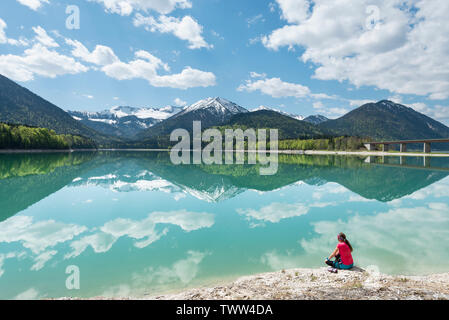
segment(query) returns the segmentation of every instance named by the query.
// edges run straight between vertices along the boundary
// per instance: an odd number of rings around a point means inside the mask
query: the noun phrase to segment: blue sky
[[[262,105],[301,115],[320,114],[335,118],[367,101],[389,99],[409,105],[449,125],[449,35],[446,18],[449,14],[449,6],[445,0],[422,1],[382,0],[352,2],[347,0],[126,0],[2,0],[0,4],[0,72],[64,109],[98,111],[117,105],[127,105],[139,107],[160,107],[176,104],[190,104],[209,96],[221,96],[250,109]],[[67,29],[67,5],[77,5],[80,13],[80,29]]]

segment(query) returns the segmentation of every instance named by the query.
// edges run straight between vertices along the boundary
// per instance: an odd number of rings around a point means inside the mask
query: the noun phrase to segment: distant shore
[[[293,269],[242,277],[233,282],[218,285],[214,287],[207,287],[192,289],[179,293],[153,296],[135,297],[131,296],[114,298],[94,297],[88,300],[116,299],[121,300],[135,299],[142,300],[449,300],[449,273],[428,275],[429,276],[393,276],[365,271],[359,268],[348,271],[340,271],[336,274],[328,272],[326,267],[317,269]],[[60,298],[64,300],[73,298]]]
[[[363,156],[384,156],[417,157],[449,157],[449,152],[445,153],[445,152],[438,153],[438,152],[431,153],[409,152],[402,153],[400,152],[365,151],[343,151],[311,150],[285,150],[271,151],[267,150],[267,152],[280,154],[301,155],[340,155]],[[25,153],[61,153],[84,152],[110,151],[115,152],[169,152],[171,149],[141,149],[137,148],[133,149],[103,148],[105,149],[66,149],[62,150],[48,149],[36,149],[20,150],[8,149],[0,150],[0,154],[7,154],[12,153],[16,154]],[[236,150],[240,152],[259,152],[257,151]],[[228,152],[227,150],[223,150],[223,152]]]
[[[370,151],[353,151],[355,152],[347,151],[327,151],[309,150],[304,152],[304,154],[309,155],[352,155],[375,156],[397,156],[420,157],[449,157],[449,153],[440,153],[436,152],[432,153],[408,152],[384,152],[378,151],[380,152]]]
[[[35,153],[63,153],[82,152],[95,152],[99,150],[100,149],[16,149],[0,149],[0,154],[6,154]]]

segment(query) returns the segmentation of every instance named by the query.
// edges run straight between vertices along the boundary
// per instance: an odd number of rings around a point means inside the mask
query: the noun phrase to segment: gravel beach
[[[424,276],[391,276],[357,269],[349,271],[340,271],[336,274],[328,272],[326,267],[320,269],[295,269],[244,277],[226,285],[222,285],[211,288],[199,288],[186,291],[178,294],[164,295],[148,298],[155,300],[233,300],[237,299],[250,300],[442,300],[449,300],[449,273]]]

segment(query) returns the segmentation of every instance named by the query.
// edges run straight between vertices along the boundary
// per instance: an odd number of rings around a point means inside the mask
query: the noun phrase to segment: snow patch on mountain
[[[190,106],[184,108],[184,110],[179,114],[185,114],[193,111],[200,110],[208,110],[218,114],[224,114],[229,113],[233,114],[244,113],[249,112],[246,109],[228,100],[218,97],[214,98],[208,98],[197,102]]]
[[[149,119],[153,119],[161,121],[166,119],[174,115],[182,110],[180,107],[168,106],[161,108],[138,108],[126,106],[116,106],[108,110],[97,112],[67,111],[73,118],[77,120],[88,120],[93,121],[110,120],[114,120],[121,119],[126,117],[135,116],[136,118],[144,120]],[[103,121],[101,121],[107,123],[109,122]],[[111,124],[116,124],[114,123],[108,123]]]
[[[159,109],[155,108],[138,108],[118,106],[117,107],[113,107],[110,111],[111,114],[118,118],[121,118],[131,116],[135,116],[140,119],[149,119],[164,120],[168,118],[182,110],[179,107],[167,106]]]
[[[88,119],[91,121],[98,122],[106,123],[112,125],[117,123],[117,121],[116,120],[104,119],[96,119],[90,118],[92,119]],[[80,120],[82,119],[77,118]]]
[[[262,105],[257,108],[251,110],[251,112],[255,112],[264,110],[268,110],[277,112],[283,115],[288,116],[295,119],[300,120],[304,120],[304,117],[300,115],[292,114],[278,109],[267,107]]]

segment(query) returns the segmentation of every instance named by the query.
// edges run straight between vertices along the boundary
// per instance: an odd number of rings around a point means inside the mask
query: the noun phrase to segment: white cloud
[[[180,106],[182,107],[187,105],[187,102],[182,100],[183,99],[177,98],[174,101],[174,102],[176,106]]]
[[[449,106],[446,106],[438,105],[431,107],[424,103],[418,102],[420,103],[413,103],[408,105],[417,111],[437,120],[441,121],[445,121],[449,120]]]
[[[375,103],[375,101],[368,99],[363,99],[357,100],[353,99],[348,101],[351,107],[359,107],[365,104],[370,103]]]
[[[58,45],[53,38],[51,38],[43,28],[39,26],[32,28],[36,35],[35,39],[44,46],[47,47],[59,47],[59,43]]]
[[[158,224],[169,224],[178,226],[182,229],[187,232],[210,227],[214,224],[214,215],[207,213],[189,212],[184,209],[179,211],[165,212],[153,212],[145,219],[138,221],[120,218],[106,223],[100,228],[100,232],[82,238],[71,243],[72,251],[65,256],[66,259],[78,256],[87,249],[90,245],[96,253],[102,253],[107,252],[118,239],[122,237],[128,237],[137,240],[133,245],[138,248],[144,248],[158,240],[169,232],[166,227],[160,232],[155,229]]]
[[[202,36],[203,28],[197,21],[190,16],[186,16],[181,19],[162,15],[156,20],[153,16],[145,17],[140,14],[136,14],[133,22],[136,27],[144,26],[147,31],[165,33],[171,33],[182,40],[189,41],[189,49],[211,48],[214,47],[206,42]]]
[[[2,256],[0,253],[0,278],[4,273],[4,271],[3,267],[5,258],[3,254]]]
[[[282,16],[289,24],[274,31],[262,39],[263,44],[270,49],[277,50],[282,47],[292,48],[298,46],[305,49],[301,59],[305,62],[312,62],[317,66],[314,77],[323,80],[346,80],[357,86],[369,85],[401,94],[429,95],[430,99],[444,99],[449,97],[449,53],[446,49],[449,45],[449,26],[446,22],[449,14],[449,2],[444,0],[427,1],[423,0],[361,0],[356,2],[344,0],[316,0],[309,6],[312,1],[300,0],[276,0],[282,10]],[[378,10],[368,11],[373,4]],[[374,25],[369,22],[373,20],[377,21]],[[375,16],[378,11],[379,19]]]
[[[44,3],[49,3],[49,0],[17,0],[17,2],[21,3],[21,4],[26,6],[35,11],[39,9]]]
[[[348,113],[350,111],[344,108],[334,107],[327,107],[320,101],[316,101],[318,102],[313,103],[313,107],[316,112],[329,118],[335,118],[340,117]]]
[[[278,78],[271,78],[269,79],[247,80],[245,84],[241,85],[238,89],[238,91],[245,91],[250,92],[259,91],[264,94],[269,95],[275,98],[292,97],[299,98],[303,98],[309,96],[311,92],[309,88],[303,85],[285,82]]]
[[[20,242],[24,248],[30,249],[33,253],[38,254],[44,251],[48,248],[54,247],[58,244],[71,240],[76,236],[88,230],[83,226],[72,224],[65,224],[51,220],[34,222],[32,217],[24,216],[15,216],[0,223],[0,242],[9,243]]]
[[[76,40],[66,39],[67,44],[73,47],[72,54],[74,57],[78,57],[84,61],[98,65],[107,65],[119,61],[119,60],[111,48],[107,47],[108,46],[97,45],[93,51],[91,52],[80,42]]]
[[[2,19],[0,17],[0,43],[7,43],[8,39],[6,35],[5,30],[7,27],[7,26],[6,22]]]
[[[246,80],[244,84],[240,85],[237,89],[239,91],[243,91],[252,92],[259,91],[264,94],[268,95],[274,98],[284,98],[288,97],[301,98],[305,98],[307,97],[315,99],[338,99],[338,97],[330,96],[326,94],[320,93],[316,94],[311,92],[311,90],[306,86],[299,84],[286,82],[281,80],[280,78],[267,78],[267,75],[264,73],[250,72],[250,80]]]
[[[157,224],[169,224],[176,225],[188,232],[204,228],[210,228],[214,223],[214,215],[209,213],[201,212],[191,212],[184,210],[178,210],[180,211],[164,212],[155,212],[150,215],[150,219]]]
[[[166,87],[182,89],[186,89],[196,87],[206,87],[215,85],[216,81],[216,76],[212,73],[186,67],[181,73],[168,75],[159,75],[158,70],[162,68],[166,71],[169,71],[169,67],[158,58],[147,52],[142,50],[135,53],[135,59],[127,63],[120,61],[104,66],[102,70],[107,75],[118,80],[143,79],[147,80],[152,86],[159,87]]]
[[[65,255],[65,259],[76,257],[86,250],[88,246],[92,247],[95,253],[103,253],[109,251],[113,244],[116,242],[117,238],[110,234],[101,232],[99,233],[83,237],[79,240],[73,241],[70,245],[73,251]]]
[[[54,78],[58,76],[69,74],[76,74],[88,71],[88,68],[71,57],[63,55],[51,50],[39,43],[37,43],[31,48],[25,50],[23,55],[14,55],[10,54],[4,55],[0,55],[0,73],[16,81],[28,81],[33,80],[36,75],[45,77]]]
[[[8,44],[12,45],[19,46],[19,45],[24,46],[28,45],[28,41],[22,38],[18,40],[14,39],[11,39],[7,37],[6,32],[7,25],[5,21],[4,20],[0,18],[0,44]]]
[[[116,13],[122,15],[130,15],[134,10],[139,11],[145,11],[153,10],[159,13],[163,14],[167,14],[171,12],[177,8],[184,9],[190,8],[193,6],[189,0],[88,0],[90,1],[97,2],[103,4],[107,12]]]
[[[310,1],[308,0],[276,0],[281,10],[282,14],[282,18],[290,23],[300,23],[308,17],[309,13]]]
[[[265,20],[262,14],[260,14],[253,17],[247,19],[246,22],[247,20],[248,27],[250,27],[256,24],[260,21],[261,22],[265,22]]]
[[[295,217],[307,214],[309,210],[309,207],[301,203],[290,204],[280,203],[273,203],[258,210],[252,209],[237,209],[238,213],[246,216],[253,219],[271,222],[272,223],[277,223],[284,219]]]
[[[260,74],[256,72],[250,72],[250,77],[253,78],[266,78],[267,75],[264,73]]]
[[[261,262],[266,265],[272,270],[290,269],[299,268],[297,267],[304,263],[304,258],[302,257],[295,256],[290,253],[288,253],[285,255],[280,254],[275,251],[264,253],[261,258]]]
[[[180,281],[184,284],[190,283],[197,275],[199,271],[199,265],[208,254],[206,253],[195,251],[189,251],[187,258],[175,262],[170,268],[162,267],[155,269],[151,267],[146,269],[143,274],[133,274],[133,281],[140,286],[144,283],[148,284],[153,283],[166,284]]]
[[[42,27],[33,28],[36,34],[34,46],[24,51],[24,55],[0,55],[0,73],[16,81],[32,81],[36,75],[53,78],[63,75],[86,72],[90,69],[103,71],[108,76],[119,80],[146,79],[152,86],[185,89],[196,87],[208,87],[216,84],[216,76],[212,73],[199,70],[187,66],[178,74],[159,75],[161,69],[166,72],[170,71],[169,65],[148,52],[142,50],[135,52],[135,59],[127,63],[120,61],[110,47],[99,45],[91,52],[79,41],[65,38],[65,43],[72,47],[72,57],[58,53],[53,49],[60,46],[47,33]],[[0,18],[0,41],[6,39],[4,33],[5,23]],[[84,61],[101,67],[101,70],[94,66],[88,67],[77,61],[73,57],[79,58]]]
[[[0,43],[5,43],[7,42],[7,38],[6,35],[5,30],[7,26],[6,22],[2,19],[0,17]]]
[[[188,67],[187,67],[181,72],[182,73],[155,77],[151,82],[153,86],[160,87],[168,87],[182,89],[187,89],[197,87],[205,87],[214,86],[216,83],[216,78],[214,74],[210,72],[206,72]]]
[[[36,257],[34,258],[35,263],[31,268],[30,270],[35,271],[41,270],[50,259],[55,255],[56,255],[57,251],[53,250],[49,251],[47,251],[42,253]]]
[[[17,300],[37,300],[39,296],[39,292],[35,289],[33,288],[31,288],[17,295],[14,299]],[[24,1],[26,0],[22,0],[20,1]]]
[[[6,259],[16,258],[20,258],[27,254],[24,252],[19,252],[21,253],[15,252],[9,252],[11,253],[4,254],[0,253],[0,278],[4,273],[5,272],[3,268]]]

